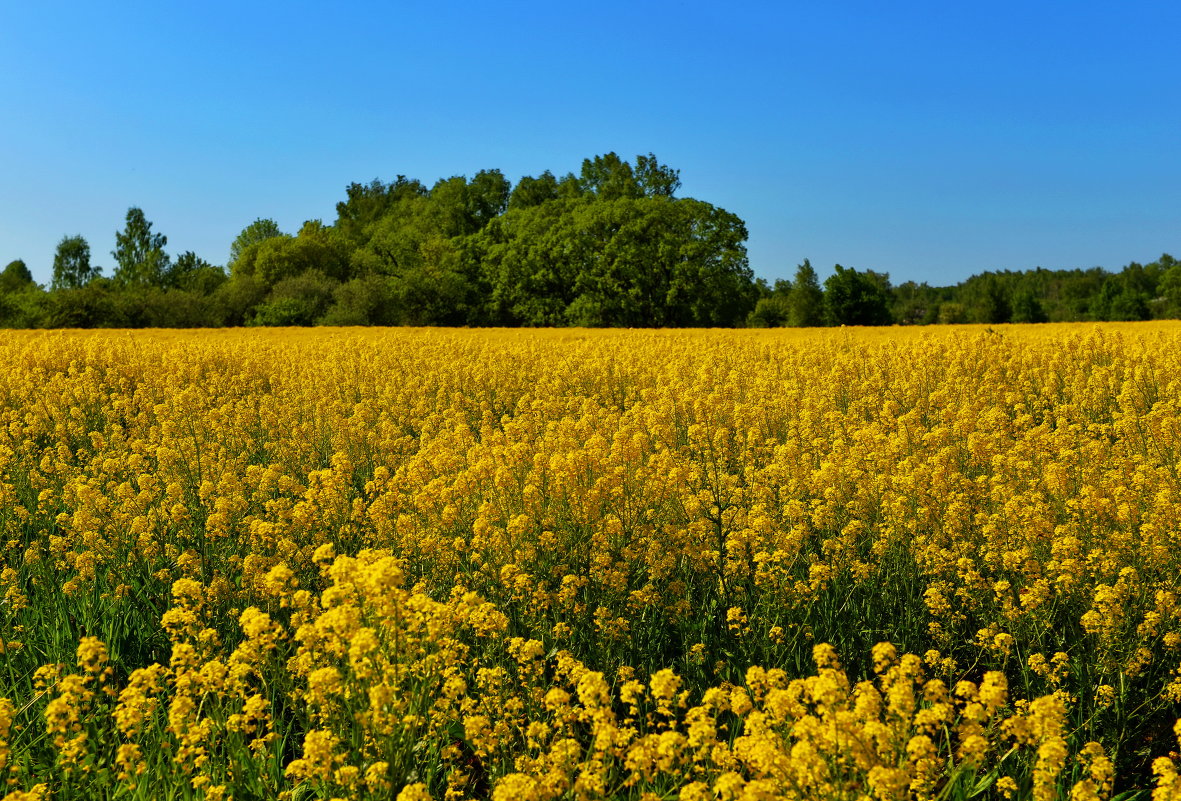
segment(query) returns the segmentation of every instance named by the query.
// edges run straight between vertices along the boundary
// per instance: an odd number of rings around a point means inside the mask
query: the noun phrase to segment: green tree
[[[295,238],[287,233],[281,235],[251,242],[243,247],[234,261],[229,265],[231,277],[249,276],[256,277],[259,271],[258,266],[261,259],[264,263],[281,257],[285,244]],[[297,274],[300,269],[295,269],[291,274]],[[269,268],[272,272],[275,268]]]
[[[511,184],[500,170],[481,170],[468,183],[465,199],[467,216],[474,230],[479,230],[507,209],[512,189]]]
[[[974,276],[965,283],[964,298],[976,322],[988,324],[1002,324],[1010,321],[1012,312],[1007,281],[1011,274],[1006,272],[1003,276],[992,272],[987,272],[981,275]]]
[[[31,283],[23,290],[11,293],[0,293],[0,327],[26,329],[45,327],[45,311],[52,293],[46,292],[39,284]]]
[[[737,215],[702,201],[690,198],[671,200],[655,197],[640,202],[656,209],[674,209],[673,222],[658,252],[668,277],[668,286],[663,297],[667,308],[665,324],[684,326],[739,326],[753,309],[757,294],[745,244],[749,234],[745,224]],[[645,265],[639,262],[636,269],[645,270]]]
[[[634,198],[642,196],[642,191],[636,179],[632,166],[613,152],[602,155],[598,155],[591,159],[584,159],[581,170],[580,183],[583,191],[593,194],[600,200],[613,200],[621,198]]]
[[[77,288],[84,286],[99,274],[99,269],[91,266],[90,259],[90,246],[82,235],[64,236],[57,246],[53,266],[53,274],[51,288],[55,290]]]
[[[563,324],[565,311],[574,298],[573,287],[583,256],[574,234],[573,208],[579,201],[575,199],[561,199],[553,202],[511,209],[469,240],[468,245],[472,262],[479,265],[479,282],[487,285],[481,317],[492,324],[538,326]]]
[[[569,200],[580,198],[587,194],[579,178],[572,173],[567,173],[563,178],[558,181],[557,188],[557,194],[559,199]]]
[[[351,279],[333,290],[333,303],[318,321],[319,325],[338,326],[396,325],[400,322],[388,279],[373,274]]]
[[[256,308],[262,303],[269,290],[252,275],[235,274],[219,286],[211,297],[210,302],[211,307],[215,312],[220,325],[234,327],[243,326],[250,321]]]
[[[140,207],[131,207],[127,212],[124,229],[116,233],[116,247],[112,254],[118,264],[114,276],[116,283],[122,286],[164,286],[170,266],[170,260],[164,249],[168,238],[162,234],[152,232],[152,223],[148,221]]]
[[[1134,321],[1149,319],[1148,295],[1136,286],[1134,280],[1130,280],[1125,273],[1110,275],[1101,287],[1097,298],[1093,301],[1092,309],[1095,319],[1117,321]]]
[[[583,191],[594,195],[601,200],[613,200],[621,198],[656,197],[672,198],[681,185],[679,171],[661,164],[653,153],[637,156],[634,165],[621,159],[615,152],[583,160],[579,182]]]
[[[969,316],[968,310],[962,303],[956,302],[945,302],[939,306],[937,321],[940,325],[956,325],[969,323]]]
[[[339,286],[338,281],[313,268],[297,276],[286,278],[276,283],[265,301],[255,311],[250,324],[258,326],[311,326],[327,311],[333,300],[333,292]]]
[[[398,322],[413,325],[460,325],[475,322],[479,279],[476,261],[471,258],[471,239],[500,216],[508,202],[509,185],[498,172],[483,172],[470,182],[461,176],[439,180],[426,196],[408,194],[392,204],[385,215],[370,226],[367,244],[352,253],[351,262],[355,277],[372,273],[386,278]]]
[[[127,320],[125,316],[126,307],[122,302],[122,293],[116,290],[111,279],[99,277],[88,281],[84,284],[57,287],[49,294],[46,312],[46,324],[53,328],[77,328],[130,327],[133,321]]]
[[[537,177],[525,176],[518,183],[511,193],[508,204],[509,209],[525,208],[558,199],[558,182],[553,173],[547,170]]]
[[[1028,287],[1019,290],[1013,299],[1011,321],[1015,323],[1041,323],[1048,322],[1049,318],[1040,299],[1034,291]]]
[[[802,264],[798,265],[792,285],[789,303],[787,324],[794,327],[815,327],[824,325],[824,297],[817,274],[806,258]]]
[[[787,318],[787,307],[784,299],[772,296],[758,298],[754,309],[748,317],[747,322],[748,327],[761,328],[772,328],[785,326]]]
[[[391,300],[399,324],[420,326],[433,325],[461,325],[469,322],[472,286],[463,268],[463,255],[454,240],[435,237],[423,241],[419,248],[419,258],[414,267],[403,271],[388,280],[392,293]]]
[[[165,277],[165,285],[170,288],[193,292],[199,295],[208,295],[214,292],[228,277],[222,268],[210,264],[191,251],[186,251],[175,259]]]
[[[1079,269],[1052,271],[1050,299],[1047,310],[1051,319],[1061,321],[1103,319],[1104,310],[1097,308],[1101,291],[1110,273],[1101,268],[1095,267],[1084,270]]]
[[[21,291],[34,285],[33,276],[23,260],[18,259],[9,263],[0,274],[0,293],[12,293]]]
[[[101,325],[108,326],[166,328],[197,328],[218,325],[220,321],[218,311],[209,297],[184,289],[143,286],[130,286],[112,289],[114,304],[111,317]]]
[[[646,156],[637,156],[633,172],[636,182],[644,196],[672,198],[681,185],[679,171],[660,164],[654,154],[650,153]]]
[[[244,250],[252,245],[272,238],[285,236],[274,219],[264,218],[258,218],[253,222],[245,227],[237,236],[231,244],[228,265],[232,266],[239,258]]]
[[[912,281],[908,281],[892,289],[893,301],[891,313],[894,320],[903,325],[925,325],[934,323],[937,319],[940,302],[940,291],[924,282],[920,285]]]
[[[834,325],[857,325],[866,326],[887,325],[891,323],[888,277],[871,271],[862,272],[836,264],[834,275],[825,280],[824,304],[827,320]]]
[[[747,318],[747,326],[752,327],[766,328],[781,327],[787,324],[790,311],[791,282],[783,279],[777,279],[773,287],[768,287],[765,281],[760,278],[755,282],[758,293],[758,299],[754,309]]]
[[[368,239],[367,229],[378,220],[386,216],[399,201],[415,197],[425,197],[428,193],[427,188],[418,180],[398,175],[394,181],[388,184],[376,179],[368,184],[352,183],[346,189],[346,199],[336,205],[337,219],[334,227],[355,247],[364,244]]]
[[[1173,262],[1170,256],[1168,266],[1164,271],[1158,285],[1158,291],[1163,302],[1161,316],[1171,319],[1181,317],[1181,263]]]
[[[471,245],[482,283],[487,286],[488,319],[504,325],[650,326],[731,325],[742,324],[758,300],[745,250],[746,229],[739,217],[694,199],[671,200],[665,197],[618,197],[611,201],[590,195],[510,210],[477,236]]]
[[[11,328],[35,328],[43,323],[43,310],[47,293],[34,281],[31,273],[23,260],[18,259],[9,263],[0,274],[0,327]]]
[[[438,181],[423,202],[400,203],[394,208],[399,212],[428,217],[430,227],[429,235],[456,236],[469,234],[479,230],[507,209],[512,186],[498,170],[485,170],[480,172],[470,181],[460,175]],[[422,229],[421,220],[417,227]]]
[[[334,280],[347,280],[349,272],[348,248],[339,232],[322,224],[318,219],[305,222],[297,236],[281,235],[254,242],[246,246],[232,266],[233,275],[254,276],[266,287],[273,287],[279,282],[315,270]]]

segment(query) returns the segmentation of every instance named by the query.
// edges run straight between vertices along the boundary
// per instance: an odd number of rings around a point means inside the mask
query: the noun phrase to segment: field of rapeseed
[[[0,345],[0,782],[12,799],[330,799],[762,799],[1181,798],[1177,722],[1181,689],[1181,328],[1179,324],[894,330],[667,332],[345,330],[6,334]]]

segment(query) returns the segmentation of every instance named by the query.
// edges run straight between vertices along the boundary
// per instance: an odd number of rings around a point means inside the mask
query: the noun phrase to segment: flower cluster
[[[0,340],[0,572],[0,781],[13,798],[88,797],[506,799],[913,799],[979,796],[1096,799],[1134,790],[1181,798],[1174,725],[1181,694],[1181,549],[1181,327],[1142,325],[796,331],[421,331],[19,332]]]

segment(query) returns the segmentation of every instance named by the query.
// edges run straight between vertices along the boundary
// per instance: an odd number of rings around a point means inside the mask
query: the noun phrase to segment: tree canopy
[[[1181,265],[1167,254],[1147,266],[1133,262],[1115,274],[1102,269],[990,271],[945,288],[907,281],[895,287],[886,273],[837,265],[824,282],[806,258],[790,280],[756,280],[746,251],[747,227],[739,217],[702,199],[680,196],[680,172],[647,153],[629,161],[612,152],[584,159],[576,171],[523,176],[515,185],[497,168],[441,178],[430,184],[405,175],[346,185],[333,221],[308,220],[292,235],[271,218],[256,217],[229,244],[226,266],[211,264],[190,250],[170,256],[167,241],[138,206],[129,208],[112,254],[117,264],[110,279],[91,263],[89,245],[81,235],[65,236],[57,246],[49,291],[36,284],[23,261],[14,259],[0,274],[0,326],[438,325],[561,326],[794,326],[1036,322],[1070,320],[1131,320],[1181,316]]]
[[[17,259],[10,262],[0,274],[0,293],[11,293],[20,291],[33,286],[34,280],[31,272],[23,260]]]
[[[52,285],[54,289],[70,289],[84,286],[93,278],[97,276],[99,271],[91,266],[89,245],[85,238],[80,235],[63,237],[57,247],[54,259]]]
[[[148,221],[142,209],[134,206],[127,211],[124,230],[116,232],[116,247],[112,254],[118,264],[114,274],[115,283],[126,286],[164,286],[170,266],[170,259],[163,249],[167,244],[167,237],[159,233],[152,233],[152,223]]]

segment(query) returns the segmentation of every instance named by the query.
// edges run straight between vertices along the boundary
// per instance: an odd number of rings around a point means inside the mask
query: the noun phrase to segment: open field
[[[1181,323],[796,331],[360,330],[6,333],[0,344],[0,775],[14,799],[607,798],[684,799],[1114,798],[1181,798],[1175,726],[1181,707]]]

